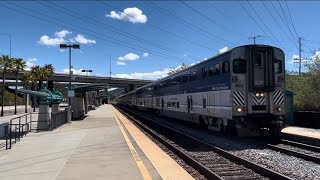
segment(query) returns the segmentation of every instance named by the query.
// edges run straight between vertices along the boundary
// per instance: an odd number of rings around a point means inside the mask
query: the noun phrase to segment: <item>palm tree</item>
[[[31,84],[31,85],[35,83],[36,80],[32,73],[25,73],[23,76],[22,81],[23,81],[25,85],[25,89],[28,89],[29,84]],[[27,97],[25,94],[25,113],[27,113],[27,102],[26,97]]]
[[[26,66],[26,62],[22,60],[24,59],[19,58],[13,58],[13,65],[12,70],[15,74],[16,78],[15,95],[15,109],[14,114],[17,114],[17,94],[18,78],[18,73],[24,71]]]
[[[1,112],[1,116],[3,116],[4,97],[5,87],[5,75],[8,69],[11,69],[12,65],[12,59],[7,55],[2,55],[0,58],[0,66],[2,70],[2,76],[3,74],[2,81],[3,81],[2,84],[2,94],[1,92],[2,99]]]
[[[40,77],[40,75],[41,67],[38,65],[33,66],[31,67],[31,71],[30,72],[35,79],[35,89],[33,90],[37,91],[38,90],[37,86],[37,82]]]
[[[47,87],[48,89],[48,84],[49,84],[48,80],[54,73],[54,66],[53,68],[52,64],[45,64],[44,68],[46,72]]]

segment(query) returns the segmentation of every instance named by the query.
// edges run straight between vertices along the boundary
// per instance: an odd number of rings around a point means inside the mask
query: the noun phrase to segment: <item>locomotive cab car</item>
[[[156,81],[119,97],[118,103],[124,105],[136,108],[140,110],[152,111],[160,115],[166,116],[186,121],[190,121],[199,124],[204,127],[219,131],[235,131],[241,136],[255,136],[265,134],[272,136],[279,136],[282,128],[285,114],[285,99],[284,62],[285,58],[282,50],[278,48],[266,45],[247,45],[234,48],[224,53],[215,56],[170,76]]]

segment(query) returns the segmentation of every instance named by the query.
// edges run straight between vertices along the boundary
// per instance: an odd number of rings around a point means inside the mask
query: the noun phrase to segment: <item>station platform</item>
[[[132,180],[149,179],[193,179],[190,175],[169,156],[164,152],[146,136],[115,109],[110,105],[103,105],[95,110],[89,112],[86,118],[65,125],[51,132],[30,133],[10,149],[0,152],[0,180],[11,179],[30,179],[35,180],[56,179],[60,180],[79,179],[128,179]]]
[[[319,139],[320,142],[320,129],[315,129],[299,127],[291,126],[289,127],[287,127],[282,130],[282,133],[290,134],[300,136],[306,137],[310,138]]]

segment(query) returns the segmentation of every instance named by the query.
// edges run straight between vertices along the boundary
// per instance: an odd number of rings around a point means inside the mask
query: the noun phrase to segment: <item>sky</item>
[[[252,37],[256,37],[256,43],[270,45],[281,48],[285,52],[286,58],[286,70],[298,71],[297,65],[293,59],[299,57],[298,45],[298,38],[301,37],[303,63],[311,63],[312,51],[320,49],[320,27],[318,22],[320,1],[183,1],[45,1],[0,1],[0,54],[9,54],[10,50],[8,33],[11,37],[11,56],[22,58],[27,62],[27,70],[34,65],[52,64],[58,73],[69,73],[68,50],[59,49],[59,44],[80,44],[80,49],[72,49],[72,62],[74,74],[81,74],[82,69],[93,69],[92,75],[109,77],[111,59],[112,77],[147,79],[156,79],[165,77],[170,68],[177,68],[183,63],[191,65],[234,47],[253,43]]]

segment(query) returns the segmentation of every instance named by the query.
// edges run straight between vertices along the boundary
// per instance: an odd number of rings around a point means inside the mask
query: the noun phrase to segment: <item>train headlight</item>
[[[260,96],[263,97],[264,95],[264,93],[260,93]]]
[[[242,112],[242,109],[240,108],[237,109],[238,112]]]
[[[279,112],[281,112],[282,108],[281,110],[281,107],[278,107],[277,110]]]
[[[261,95],[258,93],[256,93],[255,96],[258,97]]]

